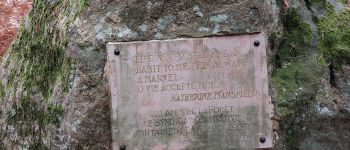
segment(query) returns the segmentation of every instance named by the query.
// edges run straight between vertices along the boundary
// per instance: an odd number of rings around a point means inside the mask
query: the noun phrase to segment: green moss
[[[273,76],[273,82],[276,92],[276,112],[280,115],[282,120],[281,125],[282,130],[284,130],[285,136],[284,143],[285,149],[298,149],[299,140],[298,136],[300,136],[301,130],[303,126],[303,121],[311,119],[315,112],[312,104],[314,104],[320,77],[320,69],[317,63],[310,61],[314,59],[309,58],[304,60],[298,60],[291,62],[283,68],[276,71],[276,72]]]
[[[15,69],[11,70],[10,79],[10,85],[13,81],[13,78],[19,74],[24,83],[23,82],[24,90],[27,91],[40,92],[45,99],[49,98],[53,90],[53,86],[56,82],[58,78],[65,70],[65,66],[69,65],[64,53],[65,42],[64,31],[55,27],[50,27],[49,24],[58,23],[55,19],[54,15],[58,15],[60,8],[69,7],[69,5],[61,0],[55,6],[51,6],[45,1],[34,1],[33,8],[29,15],[31,25],[26,28],[21,28],[16,42],[12,46],[12,53],[16,55],[19,60],[24,60],[24,63],[22,67],[22,72],[18,73]]]
[[[63,70],[59,76],[61,80],[62,84],[62,91],[63,93],[68,92],[68,91],[71,87],[70,86],[70,77],[72,68],[71,65],[72,64],[70,59],[65,59],[66,62],[63,64],[61,69]]]
[[[3,85],[1,81],[0,82],[0,100],[4,100],[5,95],[6,95],[5,91],[5,87]]]
[[[310,25],[302,21],[296,9],[292,8],[283,16],[284,33],[283,31],[283,40],[279,46],[279,51],[276,56],[274,62],[275,67],[272,72],[272,81],[275,90],[276,112],[281,118],[281,128],[285,134],[284,143],[285,149],[298,149],[299,143],[299,138],[304,121],[312,117],[313,113],[314,113],[312,105],[315,101],[320,75],[320,68],[316,61],[312,58],[313,54],[311,43],[312,37],[312,33]]]
[[[277,111],[280,115],[285,116],[292,113],[297,110],[293,109],[291,104],[299,103],[297,102],[306,100],[305,102],[311,99],[314,94],[317,87],[320,68],[319,69],[318,65],[308,59],[305,60],[298,60],[294,62],[291,62],[283,68],[278,70],[273,77],[273,82],[275,86],[278,105]],[[305,96],[309,94],[311,96]],[[300,106],[305,106],[304,104]]]
[[[13,84],[17,73],[16,74],[17,70],[16,69],[12,69],[9,75],[8,82],[8,84],[12,85]]]
[[[2,141],[0,143],[0,150],[6,150],[4,145]]]
[[[50,149],[46,147],[42,142],[38,141],[39,142],[36,142],[33,144],[29,146],[29,150],[48,150]]]
[[[50,124],[56,125],[58,128],[59,126],[60,121],[64,115],[65,110],[64,109],[62,106],[58,106],[50,104],[47,109],[47,111],[41,118],[43,122],[41,122],[45,125]]]
[[[59,0],[51,5],[49,1],[39,0],[33,1],[33,7],[29,14],[29,25],[25,27],[22,26],[16,39],[9,51],[10,58],[3,62],[5,68],[10,71],[7,84],[4,88],[0,83],[0,99],[11,94],[13,100],[6,100],[13,103],[12,108],[9,112],[4,112],[7,116],[7,124],[14,126],[21,138],[31,138],[32,143],[29,143],[29,149],[49,149],[42,143],[42,137],[45,135],[43,131],[47,125],[52,125],[59,127],[61,118],[64,117],[65,109],[60,105],[53,104],[49,100],[52,95],[55,86],[58,82],[62,83],[62,91],[66,93],[69,89],[69,79],[71,71],[71,59],[65,55],[65,47],[67,46],[68,40],[65,34],[68,26],[80,15],[80,12],[86,4],[86,0],[73,1]],[[16,90],[19,85],[23,85],[21,97],[17,100]],[[65,20],[63,27],[57,25],[62,25],[62,20],[64,16]]]
[[[329,14],[322,20],[318,23],[318,27],[319,43],[320,56],[324,57],[326,62],[333,62],[338,69],[343,64],[350,64],[350,10],[346,10],[338,13],[333,13]]]
[[[309,10],[311,10],[311,6],[314,5],[324,9],[325,10],[327,11],[325,12],[333,12],[334,8],[327,0],[305,0],[306,5]]]
[[[283,22],[285,29],[284,35],[284,39],[282,44],[280,47],[280,52],[279,56],[281,56],[281,62],[287,62],[291,61],[297,57],[301,57],[305,56],[311,52],[307,50],[311,47],[311,43],[312,33],[310,25],[306,23],[301,20],[298,13],[296,9],[291,8],[283,18]]]
[[[19,129],[19,134],[22,137],[33,135],[34,137],[41,136],[41,133],[37,133],[33,127],[33,124],[38,123],[39,127],[39,128],[43,128],[48,125],[50,124],[54,125],[58,128],[61,119],[64,115],[64,109],[62,106],[58,105],[49,104],[46,108],[40,108],[40,106],[38,102],[32,100],[28,97],[23,97],[25,98],[22,98],[19,105],[18,106],[15,102],[12,106],[12,111],[8,112],[7,123],[14,126]]]
[[[348,0],[337,0],[340,2],[345,5],[349,4],[348,3]]]

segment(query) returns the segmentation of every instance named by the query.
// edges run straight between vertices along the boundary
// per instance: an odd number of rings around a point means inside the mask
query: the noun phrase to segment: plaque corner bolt
[[[119,149],[120,150],[126,150],[126,145],[121,145]]]
[[[120,53],[119,49],[114,49],[114,53],[116,56],[120,55]]]
[[[254,46],[257,47],[260,45],[260,41],[259,40],[255,40],[254,42]]]
[[[261,143],[265,143],[266,142],[266,138],[264,137],[260,137],[260,141]]]

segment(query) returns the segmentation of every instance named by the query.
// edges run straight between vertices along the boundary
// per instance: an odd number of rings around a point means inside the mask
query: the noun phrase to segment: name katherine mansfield
[[[256,90],[246,90],[240,91],[242,90],[232,91],[227,91],[219,90],[221,91],[208,92],[200,93],[196,93],[178,94],[172,94],[172,101],[192,101],[211,100],[230,99],[234,99],[248,97],[254,97],[261,96],[261,92],[260,92]]]

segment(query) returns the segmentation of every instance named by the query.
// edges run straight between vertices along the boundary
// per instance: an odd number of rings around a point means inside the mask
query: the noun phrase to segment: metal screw
[[[120,150],[126,150],[126,146],[125,145],[121,145],[120,148]]]
[[[265,143],[266,142],[266,138],[264,137],[260,137],[260,141],[261,143]]]
[[[254,46],[258,47],[260,45],[260,41],[259,40],[255,40],[257,41],[254,41]]]
[[[120,51],[117,49],[115,49],[114,52],[114,54],[118,56],[119,54],[120,56]]]

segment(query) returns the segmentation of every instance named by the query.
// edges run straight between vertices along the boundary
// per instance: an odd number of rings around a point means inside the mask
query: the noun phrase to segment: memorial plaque
[[[272,142],[270,120],[270,98],[268,94],[268,87],[266,55],[265,37],[263,33],[255,34],[220,37],[180,39],[171,40],[109,43],[107,47],[108,55],[108,67],[109,85],[111,98],[112,122],[113,149],[149,149],[156,150],[167,149],[171,150],[182,149],[222,149],[247,150],[272,147]]]

